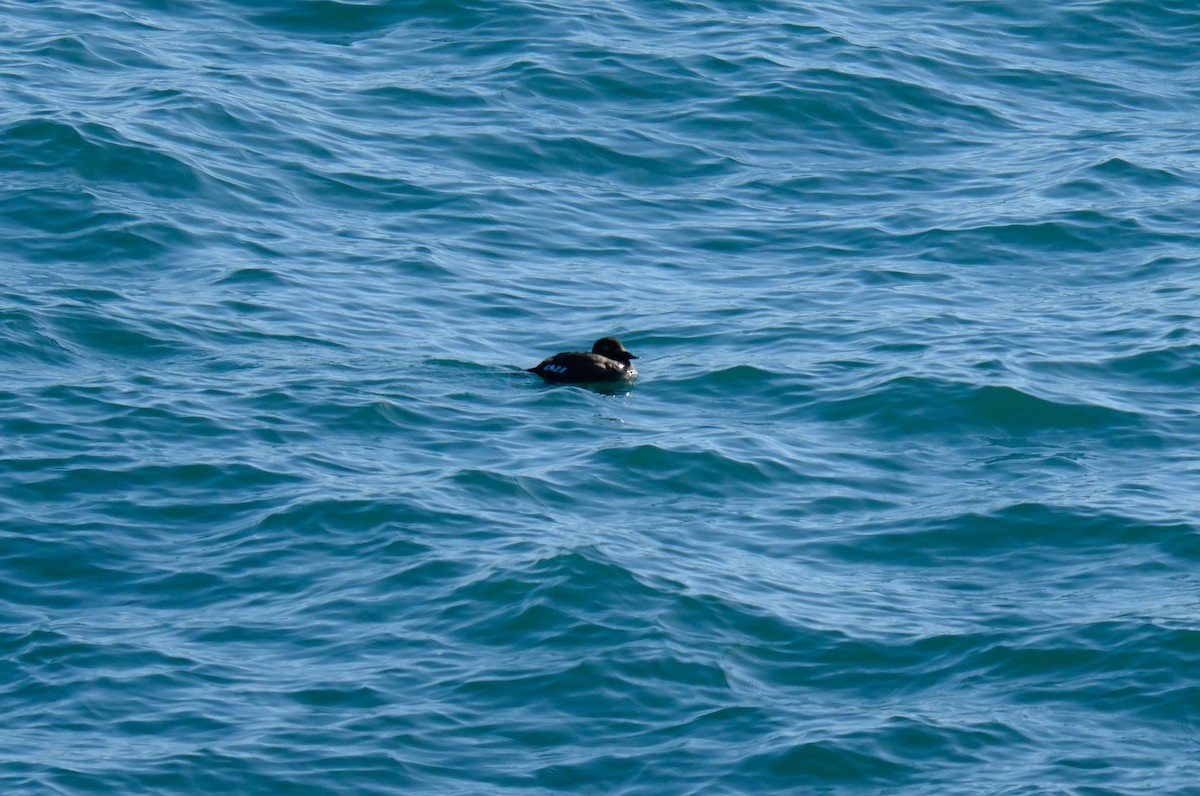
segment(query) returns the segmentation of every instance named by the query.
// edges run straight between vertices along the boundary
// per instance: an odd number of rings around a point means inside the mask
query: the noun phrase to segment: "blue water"
[[[1200,794],[1200,9],[1191,0],[651,1],[0,0],[0,793],[41,794]],[[640,357],[637,381],[601,389],[547,386],[522,367],[613,334]]]

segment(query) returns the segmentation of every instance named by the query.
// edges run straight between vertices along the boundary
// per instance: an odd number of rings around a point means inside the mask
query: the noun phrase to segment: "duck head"
[[[592,353],[607,357],[608,358],[628,364],[631,360],[639,358],[626,350],[620,341],[613,337],[605,337],[596,341],[592,348]]]

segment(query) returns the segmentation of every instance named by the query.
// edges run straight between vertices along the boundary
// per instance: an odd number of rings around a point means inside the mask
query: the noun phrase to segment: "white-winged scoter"
[[[597,341],[590,352],[575,351],[558,353],[546,359],[535,367],[526,370],[537,374],[549,383],[578,383],[627,380],[637,376],[637,371],[630,361],[639,358],[632,354],[614,337],[604,337]]]

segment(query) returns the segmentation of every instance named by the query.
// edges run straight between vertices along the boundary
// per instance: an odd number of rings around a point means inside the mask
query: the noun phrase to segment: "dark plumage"
[[[579,351],[558,353],[548,358],[535,367],[528,370],[539,375],[549,383],[578,383],[627,380],[637,376],[637,371],[630,361],[638,358],[629,352],[615,337],[604,337],[597,341],[590,352]]]

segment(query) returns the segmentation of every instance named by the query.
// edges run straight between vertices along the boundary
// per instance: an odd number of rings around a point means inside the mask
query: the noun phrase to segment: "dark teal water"
[[[0,792],[7,794],[1200,794],[1200,9],[1189,0],[745,2],[340,1],[0,0]],[[640,379],[620,389],[549,387],[519,369],[609,333],[640,355]]]

